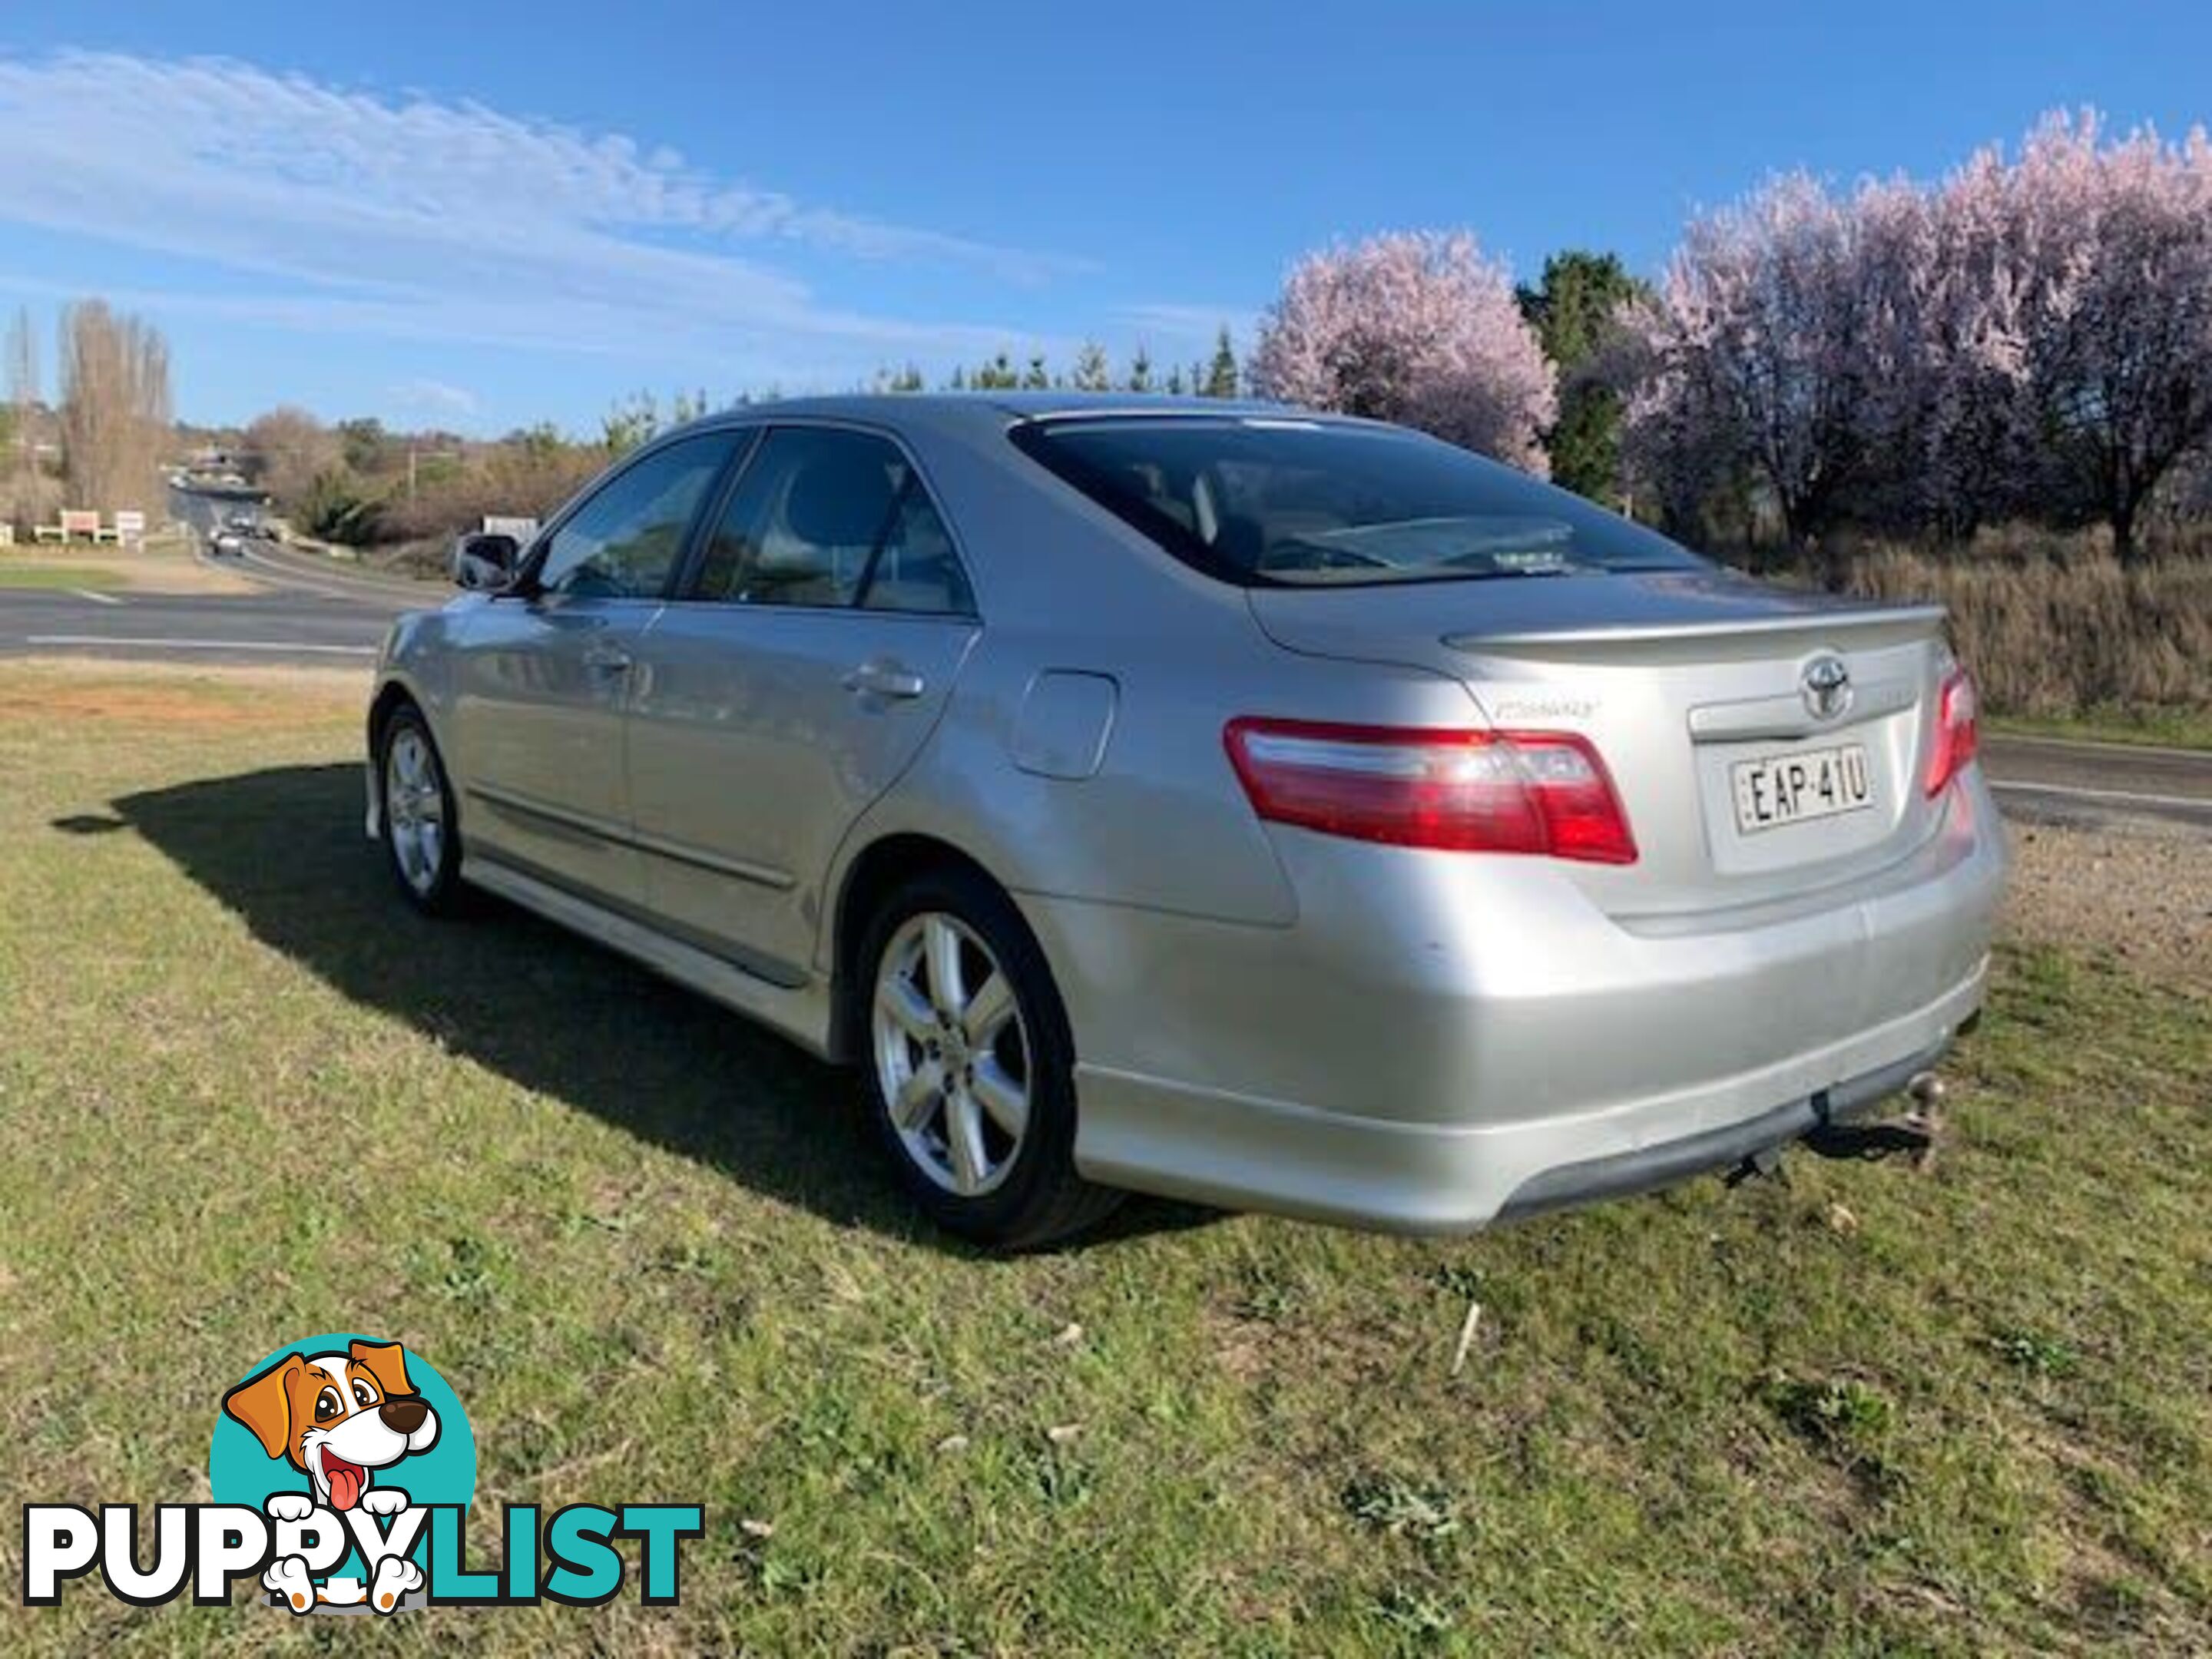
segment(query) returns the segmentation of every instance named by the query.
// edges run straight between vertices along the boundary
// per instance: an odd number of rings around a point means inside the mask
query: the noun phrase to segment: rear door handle
[[[842,683],[848,691],[890,699],[907,700],[921,696],[926,688],[923,678],[894,659],[880,658],[866,661],[845,675]]]
[[[625,672],[632,667],[634,659],[629,653],[617,645],[598,644],[587,647],[583,654],[582,660],[586,668],[601,673],[612,674]]]

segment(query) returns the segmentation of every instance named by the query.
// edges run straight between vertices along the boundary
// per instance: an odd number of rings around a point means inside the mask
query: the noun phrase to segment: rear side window
[[[1015,427],[1012,440],[1026,454],[1191,566],[1238,586],[1364,586],[1390,582],[1565,575],[1611,571],[1700,568],[1701,562],[1668,540],[1564,491],[1449,444],[1405,431],[1288,417],[1150,417],[1035,422]]]
[[[831,428],[792,428],[771,430],[753,457],[715,524],[690,598],[737,604],[964,613],[973,610],[968,586],[940,516],[901,449],[875,434]]]

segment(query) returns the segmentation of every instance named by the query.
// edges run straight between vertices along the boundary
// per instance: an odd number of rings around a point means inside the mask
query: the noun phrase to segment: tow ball
[[[1947,1091],[1943,1080],[1933,1072],[1923,1072],[1911,1078],[1905,1091],[1913,1104],[1904,1115],[1886,1121],[1839,1121],[1825,1119],[1800,1138],[1801,1144],[1817,1156],[1838,1160],[1876,1161],[1900,1153],[1909,1157],[1916,1168],[1924,1172],[1932,1165]],[[1732,1188],[1756,1176],[1770,1176],[1788,1184],[1781,1146],[1765,1148],[1747,1158],[1724,1177],[1725,1184]]]

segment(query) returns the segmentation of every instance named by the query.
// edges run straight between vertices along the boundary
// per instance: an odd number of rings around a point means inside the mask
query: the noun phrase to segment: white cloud
[[[838,212],[713,175],[664,147],[421,96],[390,100],[227,60],[159,61],[118,54],[67,52],[40,60],[0,60],[0,221],[83,235],[258,278],[266,295],[167,293],[162,304],[283,328],[667,358],[697,353],[714,376],[836,376],[908,356],[968,356],[1031,337],[1027,331],[909,319],[832,307],[763,254],[957,267],[1006,283],[1034,283],[1074,267],[1073,262]]]
[[[430,379],[418,379],[401,383],[390,388],[390,397],[400,406],[450,418],[467,417],[477,413],[481,405],[476,395],[465,388]]]

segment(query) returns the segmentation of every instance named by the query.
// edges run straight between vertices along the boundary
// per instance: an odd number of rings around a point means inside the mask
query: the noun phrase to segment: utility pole
[[[416,445],[410,440],[407,453],[407,497],[410,505],[415,501],[417,491],[417,470],[418,451]],[[465,459],[465,451],[459,448],[433,450],[428,453],[432,459],[445,459],[460,460]]]

